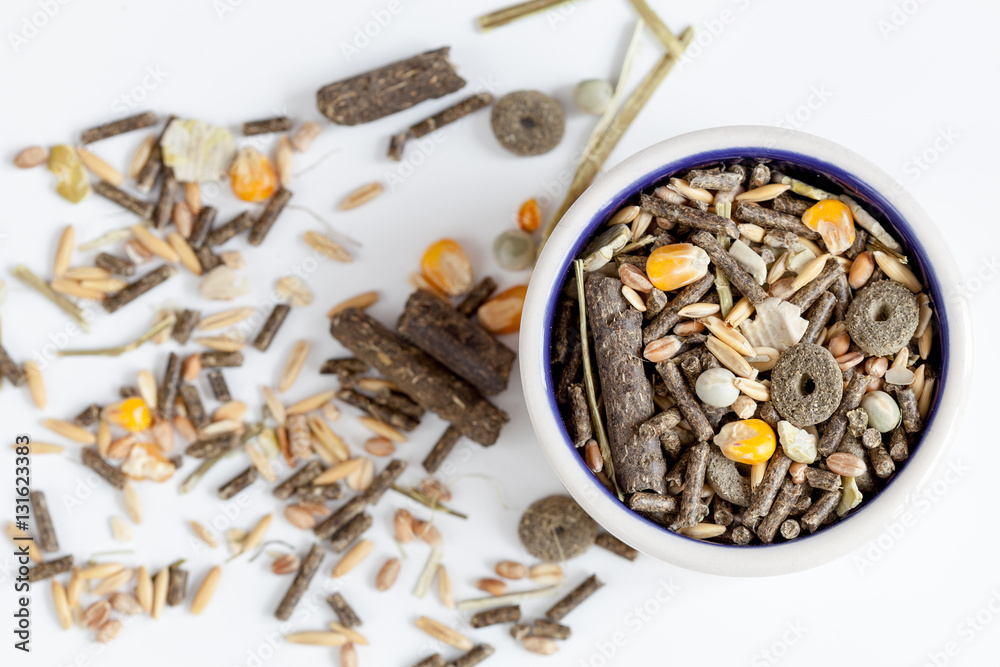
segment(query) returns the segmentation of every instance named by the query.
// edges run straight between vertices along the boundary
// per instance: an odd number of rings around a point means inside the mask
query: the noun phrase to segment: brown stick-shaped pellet
[[[592,575],[548,610],[545,614],[546,619],[553,622],[558,622],[598,590],[604,584],[598,580],[597,575]]]
[[[262,352],[266,352],[291,309],[288,304],[277,304],[272,311],[253,343],[254,347]]]
[[[205,274],[224,263],[221,257],[212,251],[212,250],[207,244],[200,247],[193,249],[197,258],[203,274]]]
[[[281,186],[278,191],[273,194],[260,216],[253,225],[248,237],[248,242],[254,246],[259,246],[264,240],[272,228],[281,212],[291,198],[293,193]]]
[[[733,217],[745,223],[754,224],[760,227],[790,232],[807,239],[821,242],[822,238],[818,232],[811,229],[801,222],[800,217],[775,210],[766,208],[754,203],[743,201],[735,201],[731,212]]]
[[[203,206],[196,217],[192,225],[192,229],[188,241],[189,245],[197,251],[206,246],[214,230],[213,227],[217,212],[217,208],[210,206]],[[211,269],[203,265],[203,269],[207,271]],[[250,213],[245,213],[248,217]]]
[[[361,626],[362,622],[352,607],[346,601],[340,593],[335,593],[326,598],[327,602],[337,616],[340,623],[346,627],[352,628]]]
[[[647,438],[654,437],[659,438],[679,424],[681,417],[680,411],[674,407],[657,414],[639,426],[639,434],[640,438]]]
[[[168,586],[166,600],[167,606],[176,606],[182,603],[186,596],[186,589],[188,577],[188,571],[181,568],[179,564],[172,564],[168,569]]]
[[[150,219],[154,211],[154,203],[141,200],[113,185],[105,181],[101,180],[94,184],[93,188],[96,193],[131,212],[143,219]]]
[[[675,363],[671,360],[656,363],[656,369],[673,399],[686,420],[696,440],[706,442],[710,440],[715,434],[704,412],[692,393],[688,384]]]
[[[409,133],[414,138],[420,138],[444,126],[454,122],[470,114],[491,104],[494,99],[490,93],[478,93],[460,101],[430,117],[410,126]]]
[[[677,498],[673,496],[657,494],[645,492],[641,492],[632,495],[628,501],[628,506],[635,511],[655,513],[664,513],[671,514],[677,512],[678,506]],[[687,459],[685,459],[685,470],[686,468]]]
[[[355,516],[346,524],[334,533],[330,539],[331,550],[335,553],[343,553],[365,532],[373,525],[373,519],[371,515],[364,512]]]
[[[233,478],[219,487],[218,492],[220,499],[226,500],[234,496],[248,487],[256,481],[258,477],[257,467],[251,466],[241,472]]]
[[[425,470],[430,474],[434,474],[457,443],[461,436],[461,432],[450,424],[425,458],[422,464]]]
[[[374,479],[361,496],[365,502],[372,505],[376,504],[379,500],[406,468],[406,463],[398,459],[393,459],[387,465]]]
[[[675,223],[685,224],[695,229],[707,231],[713,234],[724,234],[734,239],[738,239],[740,234],[736,224],[730,219],[691,207],[674,204],[646,194],[641,194],[641,210],[658,218]]]
[[[837,491],[841,489],[842,485],[840,476],[827,470],[811,467],[807,467],[805,471],[806,482],[812,487],[829,491]]]
[[[712,170],[690,170],[686,176],[689,186],[693,188],[713,190],[731,190],[741,185],[744,177],[744,173],[731,171],[723,172],[714,169]]]
[[[324,503],[328,500],[336,500],[341,498],[343,494],[343,487],[337,482],[329,484],[299,486],[296,492],[300,502],[304,503],[309,502],[317,502]]]
[[[757,528],[756,533],[763,543],[768,544],[772,542],[780,527],[787,517],[803,491],[803,485],[796,484],[790,479],[786,479],[783,483],[780,491],[769,512]]]
[[[405,431],[412,431],[419,425],[419,421],[407,415],[390,408],[368,396],[350,389],[340,389],[337,394],[337,398],[366,412],[377,420]]]
[[[503,606],[480,612],[472,616],[470,623],[471,627],[476,628],[481,628],[499,624],[515,622],[521,620],[521,612],[520,605],[511,605]]]
[[[783,449],[779,447],[772,456],[767,466],[763,479],[752,493],[751,502],[746,512],[749,517],[759,520],[768,514],[786,476],[792,460],[785,455]]]
[[[242,366],[244,360],[243,353],[237,352],[208,351],[210,352],[200,352],[201,366],[204,369],[208,368],[229,367],[237,367]]]
[[[482,304],[486,302],[496,289],[497,285],[493,278],[489,276],[485,276],[480,282],[475,285],[455,308],[457,312],[467,317],[474,315]]]
[[[794,196],[786,192],[771,201],[772,210],[782,213],[788,214],[798,219],[810,208],[816,203],[814,202]]]
[[[221,402],[227,402],[231,400],[231,395],[227,384],[221,371],[217,369],[213,369],[207,373],[207,378],[215,399]]]
[[[455,660],[451,665],[455,667],[474,667],[494,654],[495,650],[493,646],[486,644],[481,644],[476,646]]]
[[[592,272],[585,280],[587,322],[594,341],[594,354],[604,400],[608,441],[618,488],[627,494],[643,491],[666,492],[664,478],[666,463],[658,438],[642,439],[638,437],[638,426],[653,416],[654,408],[651,384],[646,376],[642,356],[642,315],[628,304],[621,293],[622,284],[619,280]]]
[[[817,445],[817,449],[820,455],[825,456],[833,452],[838,448],[846,430],[848,422],[847,413],[857,408],[866,391],[871,379],[867,374],[857,372],[851,379],[843,393],[842,402],[832,417],[828,421]]]
[[[578,321],[575,304],[569,298],[563,298],[559,300],[558,309],[552,329],[551,338],[551,363],[565,363],[569,352],[573,329],[573,323]]]
[[[787,519],[780,525],[780,534],[787,540],[791,540],[796,538],[800,535],[801,529],[800,523],[794,519]]]
[[[297,604],[308,587],[312,579],[318,570],[323,559],[323,550],[318,543],[314,543],[309,552],[302,561],[299,569],[291,585],[275,611],[275,615],[278,620],[287,621],[291,616]]]
[[[689,241],[704,249],[715,266],[721,270],[735,287],[754,305],[758,304],[768,298],[768,294],[747,271],[743,269],[719,243],[713,235],[705,231],[697,231],[689,236]]]
[[[50,578],[69,571],[73,569],[74,560],[72,555],[68,555],[57,559],[44,562],[36,565],[28,570],[28,581],[32,583]]]
[[[710,450],[710,445],[706,442],[700,442],[689,450],[690,456],[685,474],[684,488],[681,494],[680,509],[678,518],[671,528],[675,530],[693,526],[699,522],[698,515],[702,504],[700,500],[701,491],[705,482],[705,477]]]
[[[867,453],[872,468],[878,477],[884,479],[890,477],[895,471],[895,464],[886,448],[880,444],[879,446],[868,449]]]
[[[120,277],[129,277],[135,274],[135,264],[128,259],[107,253],[101,252],[95,258],[94,262],[96,266]]]
[[[902,424],[905,430],[910,433],[919,432],[922,428],[922,422],[918,408],[918,401],[912,388],[908,387],[900,387],[894,392],[901,412]]]
[[[179,183],[173,174],[173,170],[168,168],[165,171],[161,184],[160,194],[155,205],[152,218],[153,224],[156,229],[161,230],[165,229],[171,218],[175,201],[179,187]]]
[[[176,353],[171,352],[168,358],[168,362],[161,381],[158,393],[158,411],[163,418],[168,419],[173,416],[177,394],[179,388],[181,371],[181,359]]]
[[[844,320],[852,298],[850,285],[846,273],[841,272],[831,285],[829,291],[833,293],[836,299],[833,314],[834,321],[837,322]]]
[[[319,374],[354,375],[364,373],[368,368],[368,364],[361,360],[353,357],[347,357],[345,358],[331,358],[326,360],[320,369]]]
[[[254,219],[249,211],[244,211],[222,226],[217,228],[213,228],[207,239],[207,244],[213,246],[221,245],[237,235],[251,228],[254,223]]]
[[[314,459],[309,461],[301,468],[279,484],[273,489],[272,494],[277,498],[281,500],[286,500],[292,496],[299,488],[308,485],[320,474],[324,471],[324,465],[319,461]]]
[[[712,287],[715,281],[715,276],[713,272],[707,272],[705,276],[683,288],[672,301],[666,304],[655,317],[648,322],[643,332],[643,343],[647,344],[664,336],[680,321],[679,310],[685,306],[698,302]]]
[[[242,125],[242,133],[246,136],[289,131],[292,127],[292,123],[291,119],[285,116],[278,116],[265,119],[245,122]]]
[[[126,482],[126,477],[119,469],[112,466],[94,449],[88,447],[81,450],[82,462],[113,486],[119,490],[124,489]]]
[[[204,408],[198,389],[194,384],[186,383],[181,383],[179,390],[180,396],[184,403],[189,418],[196,427],[201,428],[208,424],[210,419]]]
[[[817,277],[799,289],[787,300],[791,303],[800,307],[804,313],[821,295],[827,291],[844,271],[840,263],[834,258],[830,257]]]
[[[894,461],[899,462],[906,460],[909,454],[908,439],[905,429],[902,425],[898,425],[891,433],[889,447],[889,454]]]
[[[165,122],[164,127],[156,141],[152,150],[146,162],[143,166],[136,178],[136,186],[139,191],[148,193],[152,188],[160,174],[164,166],[162,156],[161,143],[167,130],[176,118],[174,115],[170,115]]]
[[[363,512],[367,504],[364,497],[359,495],[348,501],[332,514],[325,520],[316,526],[313,530],[317,537],[321,539],[326,539],[330,537],[352,519]]]
[[[556,390],[556,395],[557,401],[564,403],[568,401],[568,392],[571,385],[577,382],[580,378],[583,358],[581,341],[577,339],[574,341],[562,370]]]
[[[838,299],[830,292],[826,290],[810,308],[806,313],[805,316],[809,323],[807,328],[798,343],[815,343],[818,336],[829,320]]]
[[[187,309],[176,312],[176,321],[170,336],[181,345],[186,345],[200,320],[200,311]]]
[[[425,415],[426,410],[421,406],[404,394],[393,391],[379,391],[372,398],[375,402],[418,421]]]
[[[573,445],[578,448],[583,447],[592,436],[592,420],[583,386],[579,384],[574,384],[569,386],[568,393],[569,412],[567,425]],[[639,437],[644,437],[641,429]],[[646,433],[645,438],[651,437]]]
[[[54,552],[59,550],[58,541],[48,507],[45,495],[42,491],[31,491],[30,497],[38,539],[39,547],[46,552]]]
[[[564,625],[542,619],[536,619],[531,626],[531,634],[535,636],[564,640],[569,639],[571,635],[571,629]]]
[[[108,313],[112,313],[164,282],[177,273],[177,269],[170,265],[165,264],[150,272],[118,291],[108,296],[103,302],[103,306]]]
[[[16,386],[23,386],[26,382],[26,376],[22,368],[13,361],[4,347],[0,344],[0,375],[7,378]]]
[[[230,433],[225,433],[207,438],[198,440],[192,443],[186,448],[185,453],[189,456],[196,458],[214,458],[226,454],[235,449],[241,444],[239,435],[234,432]]]
[[[157,122],[156,113],[148,111],[87,129],[81,133],[81,143],[87,144],[153,125]]]
[[[601,533],[595,540],[596,545],[621,557],[630,561],[634,561],[638,556],[639,552],[609,533]]]
[[[394,161],[401,161],[403,156],[406,142],[410,136],[409,129],[401,132],[396,133],[391,136],[390,141],[389,148],[387,152],[387,157]]]
[[[826,491],[818,500],[814,502],[807,512],[801,517],[801,527],[811,532],[815,532],[829,516],[837,506],[841,497],[841,491]]]
[[[89,405],[74,418],[73,421],[76,425],[85,427],[95,423],[100,418],[101,406],[95,403]]]

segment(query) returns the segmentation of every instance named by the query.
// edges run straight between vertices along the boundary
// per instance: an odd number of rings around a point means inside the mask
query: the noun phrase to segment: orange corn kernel
[[[834,199],[827,199],[818,202],[802,214],[802,223],[820,234],[828,250],[832,254],[838,255],[849,249],[854,242],[856,237],[853,215],[849,207],[841,201]]]
[[[479,309],[477,315],[480,324],[493,334],[502,334],[515,333],[519,331],[527,285],[517,285],[500,293],[483,304]]]
[[[233,192],[241,200],[252,202],[259,202],[265,200],[272,195],[276,187],[277,179],[275,171],[267,157],[255,149],[247,147],[240,150],[229,169]]]
[[[107,406],[103,412],[103,418],[110,423],[134,433],[145,431],[151,424],[151,413],[144,400],[138,397],[133,397]]]
[[[421,260],[421,273],[434,289],[448,296],[460,296],[471,288],[473,280],[473,271],[471,263],[461,246],[452,239],[442,239],[428,247]]]
[[[664,291],[675,290],[699,280],[706,275],[710,261],[706,252],[700,247],[686,243],[680,243],[663,246],[653,251],[647,260],[646,271],[648,277],[655,287]]]
[[[517,218],[519,228],[526,232],[534,232],[540,227],[541,223],[540,209],[535,199],[531,198],[524,202],[519,210]]]
[[[764,421],[757,419],[749,419],[727,423],[714,438],[715,444],[719,446],[723,454],[729,459],[739,463],[756,464],[766,462],[774,453],[776,446],[776,438],[774,430]]]

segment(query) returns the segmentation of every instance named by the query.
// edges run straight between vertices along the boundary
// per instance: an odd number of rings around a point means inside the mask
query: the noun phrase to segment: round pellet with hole
[[[780,357],[772,370],[770,395],[774,407],[783,418],[799,428],[819,423],[829,418],[840,404],[843,393],[843,375],[833,355],[824,347],[811,343],[800,343],[786,350]]]
[[[893,355],[909,343],[919,324],[919,307],[916,295],[901,283],[891,280],[880,280],[867,286],[858,292],[848,309],[845,320],[851,339],[867,354],[873,356]]]

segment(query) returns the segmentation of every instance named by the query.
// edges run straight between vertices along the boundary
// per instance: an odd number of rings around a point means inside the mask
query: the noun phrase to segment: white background
[[[23,145],[73,142],[84,127],[119,116],[123,95],[150,109],[227,125],[279,113],[324,123],[325,132],[295,168],[317,167],[295,179],[293,200],[364,244],[352,265],[324,264],[308,278],[317,302],[293,313],[266,356],[250,350],[245,368],[225,372],[234,395],[258,410],[260,383],[275,383],[282,361],[296,338],[312,342],[307,371],[288,395],[289,402],[331,386],[314,371],[324,358],[344,353],[327,333],[324,313],[333,302],[373,288],[384,296],[371,313],[390,324],[400,311],[422,248],[443,235],[459,239],[482,275],[490,273],[505,287],[527,279],[496,268],[489,245],[528,196],[546,197],[546,214],[594,120],[570,109],[571,87],[582,78],[615,77],[635,15],[624,0],[591,0],[485,34],[475,31],[473,17],[504,4],[504,0],[409,2],[348,59],[343,50],[386,4],[384,0],[341,2],[236,0],[222,13],[211,0],[68,2],[17,50],[9,41],[40,8],[36,0],[7,0],[0,11],[0,129],[0,268],[10,294],[2,308],[4,345],[19,359],[33,358],[68,322],[56,309],[9,276],[18,261],[47,276],[61,226],[73,222],[82,241],[131,222],[132,217],[95,196],[74,207],[56,196],[50,173],[14,170],[9,160]],[[995,34],[1000,8],[995,2],[717,0],[653,3],[675,32],[692,23],[702,33],[689,62],[671,74],[612,155],[609,165],[656,141],[687,131],[727,124],[783,124],[821,135],[862,153],[899,179],[942,226],[963,271],[979,334],[997,330],[994,187],[999,180]],[[567,564],[568,586],[595,571],[608,586],[566,619],[575,634],[555,658],[532,657],[514,643],[503,626],[468,633],[498,648],[493,665],[716,664],[994,664],[999,645],[1000,580],[996,565],[996,389],[987,372],[978,373],[973,402],[949,459],[960,472],[915,493],[892,532],[852,555],[810,572],[759,581],[702,576],[642,558],[633,564],[596,549]],[[271,614],[290,580],[272,575],[264,562],[227,564],[216,597],[201,618],[171,607],[159,622],[139,617],[102,650],[85,631],[57,628],[47,582],[33,590],[33,665],[257,665],[252,655],[280,630],[322,629],[333,616],[323,602],[333,558],[328,556],[312,587],[316,600],[283,629]],[[67,445],[67,454],[35,458],[33,484],[47,493],[63,550],[81,559],[119,546],[111,538],[107,517],[124,512],[120,496],[103,483],[88,491],[74,445],[43,431],[43,417],[70,417],[91,401],[107,402],[144,367],[161,374],[171,342],[111,360],[57,359],[44,366],[50,406],[42,413],[6,381],[0,397],[2,442],[19,432]],[[518,518],[529,501],[560,489],[533,439],[516,378],[497,402],[514,416],[495,447],[461,444],[448,480],[469,520],[438,519],[458,599],[476,596],[473,583],[501,559],[529,560],[515,537]],[[384,158],[389,135],[484,86],[498,94],[532,88],[557,96],[569,109],[565,140],[547,156],[518,159],[497,146],[483,112],[443,132],[443,141],[407,152],[412,171]],[[388,518],[402,500],[390,492],[376,511],[375,553],[342,584],[372,644],[359,649],[362,666],[411,665],[430,652],[431,644],[412,624],[421,613],[459,624],[432,594],[421,601],[409,595],[428,549],[412,544],[395,589],[378,594],[372,583],[382,561],[395,554]],[[458,94],[361,127],[332,127],[315,110],[314,90],[327,83],[446,43],[469,86]],[[195,464],[189,460],[169,484],[139,486],[146,515],[123,562],[155,568],[187,557],[193,585],[227,554],[194,547],[185,520],[229,521],[213,490],[246,464],[230,459],[211,473],[193,494],[179,498],[175,488]],[[300,235],[323,226],[301,210],[286,210],[262,248],[244,249],[253,293],[238,302],[251,305],[308,253]],[[196,297],[194,278],[184,274],[113,316],[99,316],[90,335],[73,337],[68,347],[93,347],[127,341],[149,327],[155,308],[169,303],[220,310]],[[264,652],[266,665],[337,665],[335,650],[284,645]],[[401,182],[381,199],[348,214],[335,211],[335,202],[362,182],[392,178]],[[0,629],[3,663],[22,657],[12,649],[12,560],[2,557]],[[399,451],[412,465],[403,481],[419,480],[418,463],[444,427],[432,416]],[[247,530],[261,515],[281,508],[259,482],[231,523]],[[95,144],[97,153],[123,169],[144,131]],[[312,540],[277,515],[270,535],[304,550]],[[336,429],[358,449],[365,434],[347,409]],[[226,188],[210,201],[225,221],[241,208]],[[6,449],[0,497],[12,500],[12,454]],[[649,37],[634,80],[659,56],[659,48]],[[540,616],[550,601],[524,604],[526,617]]]

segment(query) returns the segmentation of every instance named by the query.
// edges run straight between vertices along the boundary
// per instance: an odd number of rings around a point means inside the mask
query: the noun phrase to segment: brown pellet
[[[335,553],[343,553],[363,534],[373,525],[373,519],[370,514],[362,512],[354,517],[332,535],[330,539],[331,545],[331,550]]]
[[[515,622],[521,620],[521,610],[519,605],[507,605],[477,613],[470,620],[470,625],[474,628],[481,628],[498,624]]]
[[[46,552],[54,552],[59,550],[58,541],[49,511],[45,495],[42,491],[31,491],[30,497],[38,539],[38,543],[41,549]]]
[[[791,540],[797,538],[801,531],[800,523],[794,519],[787,519],[781,524],[780,531],[781,535],[787,540]]]
[[[117,292],[109,295],[103,302],[104,309],[109,313],[113,313],[121,308],[167,280],[177,273],[177,269],[170,265],[165,264],[141,277]]]
[[[158,411],[163,418],[168,419],[172,417],[174,413],[177,394],[179,388],[181,371],[182,365],[180,357],[172,351],[169,355],[167,365],[158,392]]]
[[[175,201],[179,187],[179,183],[174,176],[172,169],[167,168],[165,172],[161,184],[160,194],[155,205],[152,218],[153,224],[156,229],[161,230],[165,229],[171,218]]]
[[[748,517],[762,519],[770,512],[772,504],[780,490],[783,481],[792,462],[779,447],[769,461],[762,481],[752,493],[751,503],[747,511]]]
[[[809,509],[801,518],[801,526],[811,533],[816,531],[830,515],[836,507],[840,500],[841,496],[841,491],[826,491]]]
[[[595,540],[596,545],[630,561],[634,561],[638,557],[639,552],[609,533],[601,533]]]
[[[671,360],[656,363],[656,369],[677,406],[687,421],[696,440],[703,442],[708,442],[714,437],[715,433],[705,414],[675,362]]]
[[[190,457],[208,459],[223,455],[232,451],[241,444],[239,435],[234,432],[230,432],[206,438],[200,439],[192,443],[186,448],[185,453]]]
[[[277,116],[277,117],[245,122],[242,125],[242,133],[246,136],[250,136],[262,134],[282,132],[290,130],[292,126],[291,119],[285,116]]]
[[[188,238],[189,243],[196,251],[208,245],[208,240],[213,230],[214,221],[217,214],[217,209],[211,206],[204,206],[199,212],[193,223],[191,232]],[[203,262],[203,270],[207,272],[211,268],[204,266]]]
[[[879,478],[885,479],[891,476],[895,471],[895,463],[886,448],[881,445],[868,449],[868,458],[871,463],[872,469]]]
[[[405,431],[412,431],[419,425],[419,421],[410,416],[397,411],[369,396],[350,389],[340,389],[337,393],[337,398],[346,403],[364,411],[379,421]]]
[[[716,234],[724,234],[734,239],[738,239],[740,235],[736,224],[730,219],[691,207],[674,204],[646,194],[641,194],[641,209],[657,218],[674,223],[684,224],[692,228],[702,230]]]
[[[900,387],[895,392],[895,396],[900,409],[903,427],[909,433],[915,433],[920,431],[923,426],[918,407],[918,401],[912,388],[908,387]]]
[[[495,651],[493,646],[486,644],[481,644],[476,646],[458,658],[449,665],[449,667],[473,667],[482,662],[492,655]]]
[[[176,312],[176,321],[171,333],[171,338],[184,346],[188,341],[200,320],[200,311],[187,309]]]
[[[398,459],[393,459],[387,465],[374,479],[361,496],[365,502],[372,505],[376,504],[383,495],[402,473],[406,467],[406,463]]]
[[[815,241],[821,241],[823,237],[816,231],[811,229],[801,222],[800,216],[790,215],[775,209],[766,208],[754,203],[743,201],[735,201],[732,210],[733,217],[742,222],[752,224],[768,229],[790,232],[807,239]]]
[[[677,520],[670,526],[674,530],[693,526],[701,520],[699,516],[701,505],[700,496],[704,483],[710,449],[710,445],[706,442],[701,442],[689,449],[690,453],[684,479],[684,488],[681,495],[680,510]]]
[[[254,483],[258,478],[258,471],[256,467],[250,466],[241,472],[235,477],[219,487],[218,492],[220,499],[227,500],[231,498]]]
[[[94,449],[87,447],[81,450],[82,462],[113,486],[120,490],[124,489],[127,480],[125,476],[119,469],[112,466]]]
[[[683,307],[700,301],[714,285],[715,277],[714,272],[708,272],[705,276],[683,288],[674,299],[668,302],[659,312],[656,316],[647,323],[643,331],[643,343],[647,344],[664,336],[681,320],[678,311]],[[650,311],[650,307],[647,302],[647,315]],[[658,292],[654,290],[650,296]]]
[[[804,490],[803,485],[794,483],[791,479],[785,479],[778,495],[771,507],[770,511],[757,527],[756,532],[758,536],[765,545],[773,541],[778,531]]]
[[[709,256],[715,266],[723,272],[737,289],[752,303],[756,305],[768,298],[768,294],[747,271],[740,267],[732,257],[718,242],[713,235],[705,231],[698,231],[690,235],[689,241],[702,248]]]
[[[155,113],[149,111],[97,126],[84,130],[81,135],[81,143],[87,144],[128,132],[154,125],[157,121]]]
[[[254,224],[249,234],[248,241],[252,246],[259,246],[270,231],[284,207],[285,207],[292,196],[292,192],[281,186],[278,191],[273,194],[260,216]]]
[[[325,539],[330,537],[344,526],[355,517],[363,512],[367,504],[363,496],[360,495],[353,498],[343,505],[329,517],[313,529],[314,533],[321,539]]]
[[[459,304],[455,308],[458,313],[466,316],[470,316],[474,315],[482,304],[486,302],[496,289],[497,285],[493,278],[486,276],[470,290]]]
[[[353,609],[346,601],[340,593],[334,593],[325,599],[337,616],[341,625],[350,628],[361,626],[362,622]]]
[[[131,212],[143,219],[151,219],[154,211],[154,203],[143,201],[107,182],[102,180],[97,182],[93,187],[96,193]]]
[[[301,468],[285,480],[280,483],[273,489],[272,494],[277,498],[281,500],[286,500],[294,494],[297,489],[305,487],[311,483],[316,477],[324,471],[324,465],[319,461],[314,459],[309,461]]]
[[[196,427],[201,428],[209,423],[209,417],[204,408],[200,395],[196,386],[188,383],[181,383],[179,387],[179,394],[184,403],[188,417]]]
[[[545,613],[545,618],[550,621],[555,622],[559,621],[583,602],[599,589],[604,584],[598,580],[597,575],[592,575],[558,602]]]
[[[244,211],[228,222],[220,227],[212,229],[211,233],[207,236],[207,245],[216,246],[223,244],[237,235],[251,228],[254,224],[254,219],[249,211]]]
[[[671,514],[677,512],[678,506],[677,497],[647,492],[640,492],[632,495],[628,501],[628,505],[632,510],[640,512]],[[683,462],[686,469],[687,458]]]
[[[318,543],[314,543],[307,555],[303,558],[299,569],[291,585],[275,611],[276,619],[284,621],[288,620],[321,564],[324,556],[323,549]],[[343,624],[351,627],[347,622]]]
[[[825,456],[835,451],[838,447],[846,431],[848,420],[847,414],[858,407],[864,395],[871,380],[869,376],[863,373],[856,373],[851,379],[844,390],[840,406],[829,420],[819,440],[817,447],[819,454]]]
[[[23,386],[26,382],[26,376],[21,366],[15,363],[9,355],[4,347],[0,344],[0,376],[5,377],[9,380],[16,386]]]
[[[219,402],[228,402],[232,400],[228,386],[221,371],[216,368],[208,372],[207,377],[214,396]]]
[[[890,437],[889,452],[890,456],[894,461],[899,462],[906,460],[909,454],[908,441],[907,435],[904,427],[900,424],[892,432]]]
[[[813,467],[807,467],[805,470],[805,478],[808,484],[812,487],[828,491],[839,491],[842,486],[840,475],[829,471]]]
[[[94,424],[100,418],[101,406],[95,403],[89,405],[74,418],[73,421],[76,425],[85,427]]]
[[[171,564],[168,569],[168,584],[166,602],[167,606],[176,606],[182,603],[186,596],[186,591],[188,576],[188,571],[181,568],[179,564]]]
[[[461,436],[459,429],[450,424],[445,431],[432,448],[424,460],[422,464],[425,470],[430,474],[434,474],[457,443]]]
[[[266,352],[291,309],[288,304],[277,304],[272,311],[253,343],[254,347],[262,352]]]
[[[208,351],[208,352],[200,352],[202,369],[225,367],[237,367],[242,366],[244,360],[243,353],[237,352]]]
[[[791,303],[800,307],[803,312],[809,309],[815,301],[833,285],[845,272],[842,266],[835,258],[830,257],[825,263],[819,275],[807,284],[803,286],[787,299]]]
[[[72,554],[61,558],[40,563],[28,570],[28,581],[32,583],[46,579],[72,570],[74,561]]]
[[[118,276],[127,277],[134,275],[135,269],[135,264],[128,259],[107,253],[101,252],[96,256],[94,261],[96,266]]]

